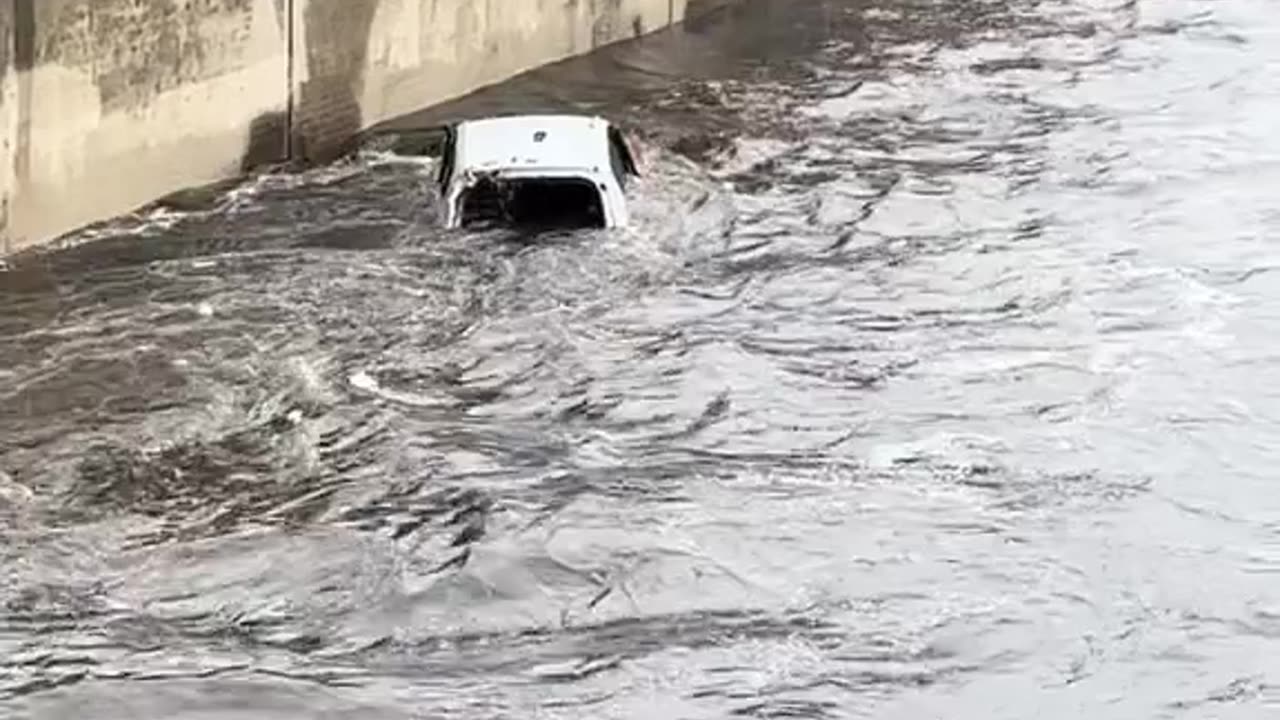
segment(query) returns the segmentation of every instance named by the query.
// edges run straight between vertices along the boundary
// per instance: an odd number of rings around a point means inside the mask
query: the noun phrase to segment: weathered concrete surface
[[[11,198],[16,186],[15,165],[18,128],[18,79],[14,43],[16,31],[15,3],[0,2],[0,253],[5,253],[10,249],[5,229],[9,224]]]
[[[639,36],[677,22],[684,16],[685,0],[439,0],[431,3],[418,0],[382,0],[374,18],[369,51],[368,76],[359,98],[368,122],[376,122],[492,84],[532,67],[588,51],[615,41]]]
[[[296,101],[296,151],[309,158],[324,159],[360,130],[385,119],[458,96],[531,68],[662,28],[683,19],[687,0],[334,0],[294,0],[298,17],[293,70]]]
[[[0,232],[9,250],[49,240],[73,228],[129,210],[181,188],[227,178],[257,163],[293,157],[324,161],[358,131],[384,119],[445,100],[542,64],[658,29],[683,18],[687,0],[0,0],[0,68],[0,198]]]
[[[16,27],[17,44],[29,42],[33,50],[30,66],[19,72],[18,129],[13,166],[16,186],[11,194],[8,233],[14,246],[44,240],[80,225],[135,207],[181,186],[214,180],[239,170],[253,130],[261,126],[263,117],[283,116],[287,95],[283,14],[273,0],[16,0],[16,7],[26,3],[34,10],[29,28]]]

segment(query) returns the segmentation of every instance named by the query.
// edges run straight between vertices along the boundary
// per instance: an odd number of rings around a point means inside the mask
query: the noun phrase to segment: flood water
[[[636,132],[642,169],[628,230],[535,238],[437,231],[430,160],[369,151],[327,168],[264,177],[227,193],[214,207],[148,212],[87,230],[63,252],[17,262],[0,277],[0,716],[10,718],[852,718],[1111,719],[1280,717],[1280,133],[1280,16],[1271,0],[933,0],[746,0],[688,26],[535,73],[447,109],[453,113],[569,106],[608,114]]]

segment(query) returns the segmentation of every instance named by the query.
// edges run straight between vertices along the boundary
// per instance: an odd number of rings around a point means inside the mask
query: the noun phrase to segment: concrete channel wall
[[[231,177],[257,165],[293,158],[324,161],[359,130],[394,116],[447,100],[531,68],[665,27],[684,18],[687,0],[0,0],[0,250],[6,253],[49,240],[85,224],[126,212],[176,190]]]
[[[6,249],[4,243],[13,205],[12,198],[15,193],[17,168],[18,108],[19,79],[16,70],[16,19],[13,4],[0,1],[0,253]]]

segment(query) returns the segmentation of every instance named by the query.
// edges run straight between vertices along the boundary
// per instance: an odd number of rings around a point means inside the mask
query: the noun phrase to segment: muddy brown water
[[[750,0],[679,29],[544,70],[394,126],[403,129],[445,115],[569,107],[608,114],[636,132],[645,176],[634,190],[632,229],[536,238],[438,232],[429,161],[370,151],[323,169],[264,177],[220,196],[216,205],[142,213],[83,231],[72,246],[0,273],[0,716],[16,718],[984,718],[1259,718],[1280,716],[1280,252],[1279,17],[1265,0],[1122,2]]]

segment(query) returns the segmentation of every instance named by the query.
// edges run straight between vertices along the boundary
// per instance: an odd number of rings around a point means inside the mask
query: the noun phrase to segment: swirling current
[[[367,149],[327,167],[261,175],[196,206],[160,206],[86,229],[46,254],[16,258],[0,276],[0,716],[19,718],[983,718],[1280,718],[1280,493],[1272,493],[1280,458],[1280,257],[1279,13],[1265,0],[742,0],[695,22],[530,74],[394,126],[405,128],[445,116],[564,106],[608,115],[636,136],[643,178],[632,191],[634,223],[627,230],[538,237],[439,231],[430,160]]]

